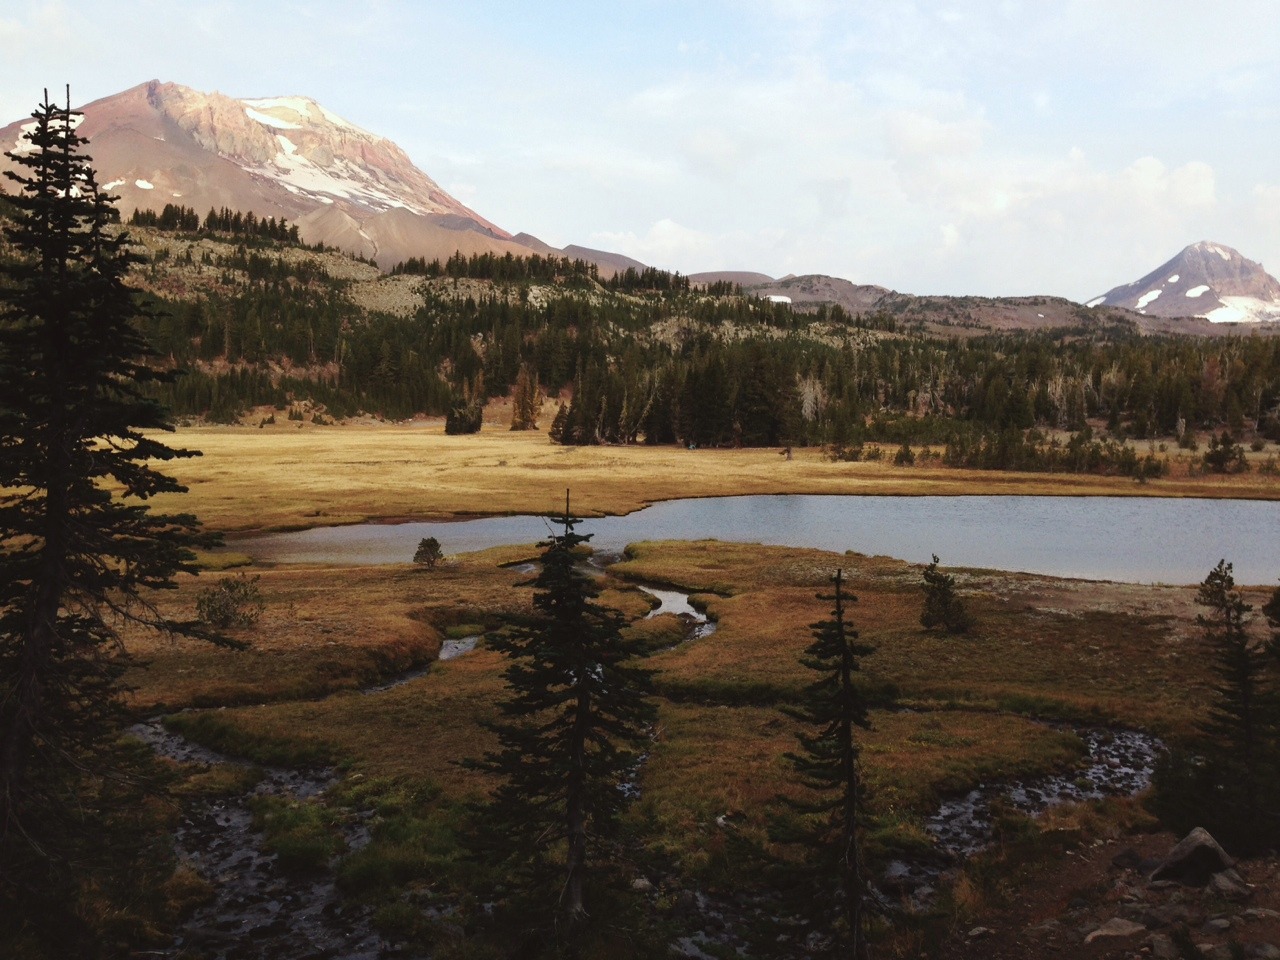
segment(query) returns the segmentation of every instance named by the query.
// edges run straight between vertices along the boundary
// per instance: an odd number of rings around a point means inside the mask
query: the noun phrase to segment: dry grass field
[[[861,739],[871,813],[867,842],[877,862],[930,846],[923,819],[943,798],[985,781],[1071,769],[1083,751],[1079,737],[1047,720],[1136,727],[1174,738],[1190,733],[1210,694],[1205,652],[1195,621],[1194,589],[1068,580],[984,570],[952,570],[978,626],[961,638],[922,630],[920,567],[888,558],[711,541],[636,543],[604,576],[602,600],[622,612],[651,656],[660,714],[627,823],[647,875],[660,877],[664,889],[729,893],[759,881],[757,854],[770,849],[769,823],[783,797],[796,797],[795,775],[784,755],[796,749],[797,723],[781,710],[811,678],[798,659],[830,605],[817,598],[838,566],[858,599],[849,609],[850,621],[877,650],[862,663],[874,727]],[[131,706],[141,717],[167,712],[175,730],[251,764],[337,766],[342,780],[325,796],[298,806],[308,827],[373,809],[373,843],[338,863],[338,879],[399,916],[408,896],[465,897],[470,876],[456,839],[468,802],[484,796],[492,782],[458,762],[480,756],[494,743],[486,728],[504,694],[503,659],[484,645],[451,661],[436,660],[445,638],[494,633],[530,608],[529,576],[511,568],[536,553],[530,545],[458,555],[432,571],[411,567],[249,566],[246,572],[211,568],[157,599],[173,615],[191,616],[198,592],[226,577],[255,575],[267,605],[258,625],[235,634],[250,645],[243,652],[129,635]],[[1272,475],[1176,477],[1143,485],[1109,478],[992,473],[826,461],[818,450],[778,451],[557,447],[541,433],[487,432],[447,438],[439,425],[183,429],[175,443],[204,450],[203,457],[174,466],[192,493],[157,505],[192,512],[223,532],[471,514],[550,512],[571,486],[577,513],[624,513],[667,498],[755,493],[1164,495],[1276,498],[1280,485]],[[717,622],[713,635],[683,643],[685,625],[671,615],[644,619],[653,604],[635,582],[673,585]],[[1105,832],[1144,818],[1130,806],[1064,817]],[[248,773],[195,771],[189,781],[195,793]],[[412,678],[385,689],[370,688],[407,674]]]
[[[1081,752],[1075,735],[1037,721],[1044,718],[1139,727],[1168,736],[1187,733],[1209,695],[1192,589],[1065,581],[988,571],[955,571],[978,625],[969,636],[951,637],[920,629],[920,568],[887,558],[709,542],[637,543],[606,577],[604,598],[651,641],[661,714],[631,817],[651,856],[685,883],[723,890],[744,881],[743,845],[766,849],[771,811],[797,788],[784,754],[796,748],[796,723],[780,710],[810,678],[797,659],[829,605],[816,597],[839,566],[859,599],[850,609],[851,622],[877,650],[863,662],[863,679],[877,709],[862,743],[873,816],[869,841],[879,857],[928,844],[921,820],[942,798],[984,781],[1070,768]],[[459,816],[462,804],[485,794],[491,783],[457,761],[480,756],[493,742],[484,727],[504,694],[503,659],[484,647],[448,662],[433,662],[444,636],[496,630],[529,607],[528,576],[505,566],[529,557],[529,549],[503,548],[455,558],[433,572],[402,566],[363,568],[281,567],[258,572],[268,610],[257,626],[239,634],[252,645],[247,651],[212,650],[136,637],[130,647],[149,663],[131,672],[133,705],[142,713],[196,706],[169,721],[190,737],[255,763],[337,764],[346,779],[326,802],[339,806],[381,804],[435,837]],[[674,617],[642,620],[651,603],[631,585],[637,580],[663,582],[689,591],[718,623],[715,634],[685,643]],[[197,588],[229,573],[212,573],[185,582],[163,601],[175,612],[190,612]],[[359,855],[359,869],[379,870],[378,857],[403,857],[403,848],[375,846]],[[418,665],[428,669],[401,685],[373,693],[360,690]],[[438,862],[408,882],[441,882]]]
[[[565,488],[573,488],[575,510],[583,515],[626,514],[658,501],[684,497],[790,493],[888,495],[1014,494],[1182,496],[1280,499],[1280,477],[1255,471],[1233,476],[1190,476],[1184,463],[1168,478],[1141,484],[1125,478],[961,470],[932,466],[897,467],[888,462],[831,463],[818,448],[796,449],[790,461],[775,448],[687,450],[668,446],[567,447],[551,444],[543,431],[510,433],[503,424],[488,423],[479,435],[446,436],[439,420],[407,425],[365,424],[319,427],[287,421],[262,427],[183,427],[168,443],[202,451],[203,457],[171,465],[172,472],[190,488],[186,496],[157,498],[158,509],[193,511],[211,528],[224,531],[273,530],[346,524],[378,519],[545,513],[561,503]]]

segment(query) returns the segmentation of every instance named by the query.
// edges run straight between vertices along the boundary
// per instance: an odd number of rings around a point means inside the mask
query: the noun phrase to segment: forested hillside
[[[1097,438],[1104,427],[1110,438],[1167,438],[1219,430],[1280,441],[1280,338],[1248,333],[1208,338],[1140,335],[1117,313],[1080,310],[1078,326],[1050,331],[982,333],[967,327],[961,298],[929,322],[884,314],[852,316],[837,306],[801,310],[748,296],[727,282],[701,288],[664,271],[627,271],[603,283],[593,264],[556,258],[455,257],[445,262],[408,261],[387,276],[365,261],[297,244],[287,224],[248,223],[232,213],[171,208],[130,225],[143,259],[133,276],[151,304],[148,335],[165,360],[187,370],[166,396],[178,415],[228,422],[267,406],[285,416],[331,419],[363,414],[395,419],[479,409],[485,398],[539,390],[565,406],[555,423],[541,423],[559,442],[771,446],[828,444],[849,457],[865,442],[945,445],[949,462],[974,466],[1137,471],[1141,466]]]

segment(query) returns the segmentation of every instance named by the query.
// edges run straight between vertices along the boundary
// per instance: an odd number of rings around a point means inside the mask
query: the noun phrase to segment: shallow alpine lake
[[[577,530],[592,535],[596,551],[617,552],[633,541],[668,539],[715,539],[884,555],[925,564],[935,552],[946,566],[967,566],[1090,579],[1179,584],[1198,583],[1221,558],[1233,563],[1238,584],[1272,584],[1280,577],[1280,503],[1263,501],[1121,497],[956,496],[933,497],[782,495],[687,499],[662,502],[626,516],[583,520]],[[368,564],[408,563],[422,537],[436,537],[446,554],[541,541],[553,529],[543,517],[526,515],[448,521],[353,525],[238,538],[231,547],[257,559],[285,563]]]

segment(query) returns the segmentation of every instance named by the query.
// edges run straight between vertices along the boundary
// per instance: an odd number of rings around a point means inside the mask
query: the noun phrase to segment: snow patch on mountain
[[[1267,302],[1251,297],[1239,297],[1227,296],[1221,298],[1222,306],[1205,314],[1206,318],[1215,323],[1232,323],[1270,321],[1280,321],[1280,302]]]
[[[1145,294],[1137,300],[1135,309],[1142,311],[1151,303],[1160,297],[1163,292],[1163,289],[1156,289]]]
[[[248,117],[258,122],[278,129],[289,130],[295,130],[302,129],[301,125],[280,119],[256,110],[251,107],[246,107],[245,112]]]
[[[1210,290],[1209,286],[1202,284],[1190,289],[1185,292],[1185,296],[1188,298],[1198,298]]]

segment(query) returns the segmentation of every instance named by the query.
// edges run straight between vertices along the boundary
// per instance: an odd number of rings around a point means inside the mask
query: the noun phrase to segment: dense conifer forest
[[[676,273],[629,270],[603,281],[595,265],[563,258],[483,255],[401,263],[391,274],[420,280],[412,309],[393,314],[358,305],[354,281],[333,275],[326,264],[339,256],[300,246],[293,225],[225,211],[196,212],[175,207],[135,215],[133,223],[151,232],[150,262],[139,269],[140,284],[151,292],[146,334],[165,357],[188,372],[161,397],[180,415],[228,423],[265,404],[295,414],[304,406],[330,419],[365,414],[391,419],[446,414],[511,391],[523,372],[565,408],[552,427],[552,439],[565,444],[681,444],[696,446],[830,445],[836,457],[880,456],[880,443],[895,446],[901,459],[925,443],[952,466],[1160,475],[1161,464],[1120,441],[1192,437],[1197,431],[1280,440],[1280,338],[1246,335],[1212,337],[1144,335],[1104,314],[1068,329],[1030,332],[947,332],[885,313],[854,317],[835,305],[807,311],[745,295],[730,283],[701,288]],[[182,237],[204,243],[165,244]]]

